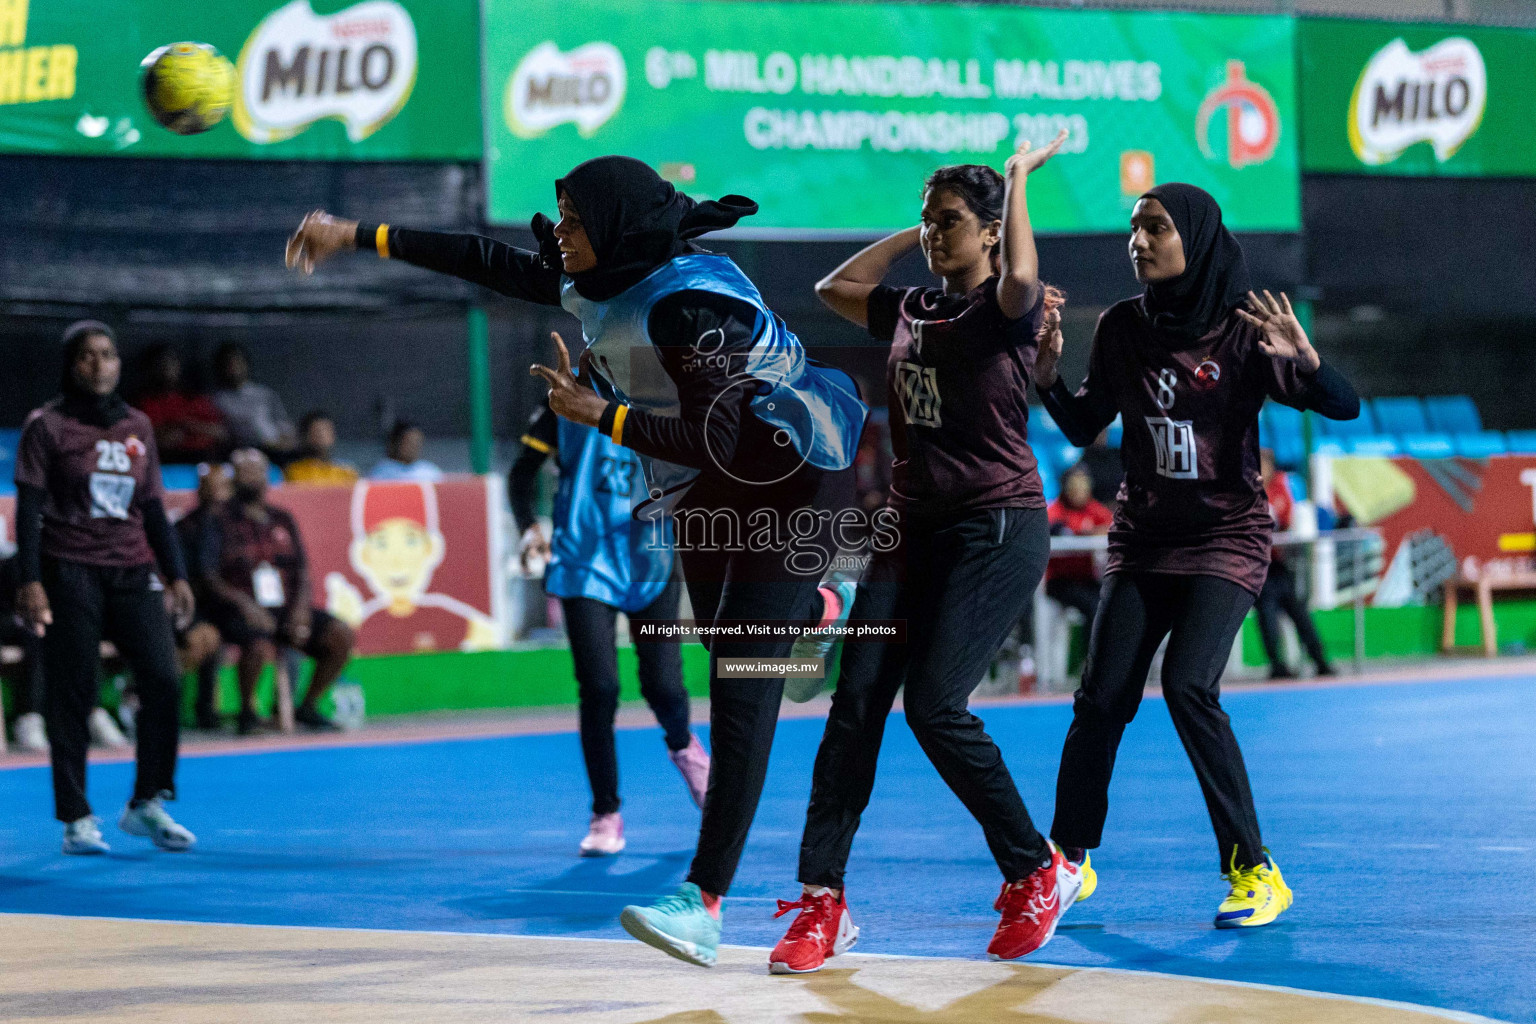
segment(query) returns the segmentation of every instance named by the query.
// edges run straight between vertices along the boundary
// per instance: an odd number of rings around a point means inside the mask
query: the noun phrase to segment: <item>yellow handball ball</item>
[[[209,130],[225,118],[234,100],[236,84],[236,72],[232,63],[211,45],[193,42],[180,42],[157,48],[141,62],[143,95],[146,107],[158,123],[176,134],[191,135]]]

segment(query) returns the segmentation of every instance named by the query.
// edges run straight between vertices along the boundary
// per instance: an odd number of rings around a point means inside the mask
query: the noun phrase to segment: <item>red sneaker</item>
[[[1032,953],[1044,946],[1053,936],[1060,918],[1075,901],[1082,884],[1081,872],[1078,866],[1069,861],[1052,845],[1052,862],[1021,880],[1005,884],[994,906],[1002,915],[1002,919],[988,947],[989,958],[993,960],[1013,960]]]
[[[844,892],[834,897],[829,889],[816,896],[802,895],[800,900],[792,902],[779,900],[776,918],[796,909],[801,911],[770,955],[770,974],[793,974],[814,972],[821,969],[828,958],[844,953],[856,943],[860,931],[852,922]]]

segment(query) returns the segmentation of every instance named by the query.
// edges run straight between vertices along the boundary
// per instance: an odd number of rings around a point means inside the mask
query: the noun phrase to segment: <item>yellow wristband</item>
[[[380,223],[376,231],[375,242],[377,251],[380,258],[389,260],[390,256],[388,238],[389,224]]]
[[[622,437],[623,427],[627,414],[627,405],[618,405],[615,411],[611,433],[611,438],[614,443],[622,445]]]

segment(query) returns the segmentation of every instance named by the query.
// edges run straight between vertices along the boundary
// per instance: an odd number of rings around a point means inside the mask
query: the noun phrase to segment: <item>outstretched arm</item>
[[[1003,314],[1011,319],[1018,319],[1030,311],[1039,296],[1038,256],[1029,216],[1026,189],[1027,176],[1048,161],[1060,148],[1068,136],[1067,129],[1062,129],[1053,141],[1039,150],[1031,150],[1031,144],[1026,140],[1005,165],[1005,198],[1001,245],[1000,278],[997,291],[997,300]]]
[[[861,327],[868,327],[868,300],[871,293],[881,282],[895,261],[918,245],[920,228],[912,227],[889,236],[861,250],[816,284],[815,289],[818,298],[837,314]]]
[[[480,235],[411,230],[384,224],[366,224],[316,211],[308,214],[288,242],[285,259],[287,266],[309,275],[318,264],[342,251],[375,251],[380,258],[399,259],[430,270],[451,275],[511,297],[546,305],[559,305],[561,270],[548,266],[539,253],[526,251]]]

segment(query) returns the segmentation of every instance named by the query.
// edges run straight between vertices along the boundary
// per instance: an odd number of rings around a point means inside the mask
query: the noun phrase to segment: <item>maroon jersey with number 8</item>
[[[1291,362],[1266,355],[1258,348],[1259,332],[1233,314],[1195,344],[1181,351],[1172,350],[1156,335],[1134,299],[1115,304],[1100,317],[1087,377],[1077,395],[1090,414],[1106,423],[1118,412],[1123,416],[1122,456],[1126,473],[1109,539],[1108,570],[1218,575],[1257,593],[1262,587],[1269,565],[1272,524],[1259,469],[1258,414],[1266,396],[1302,409],[1308,406],[1311,386]]]

